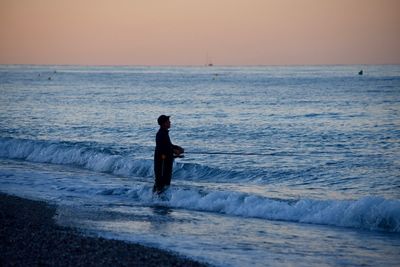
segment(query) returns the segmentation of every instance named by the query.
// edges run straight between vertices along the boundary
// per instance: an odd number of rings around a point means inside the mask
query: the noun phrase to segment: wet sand
[[[0,193],[0,266],[158,266],[207,266],[171,252],[116,240],[110,240],[102,238],[90,237],[85,236],[75,229],[67,228],[56,225],[53,219],[57,208],[44,202],[24,199]]]

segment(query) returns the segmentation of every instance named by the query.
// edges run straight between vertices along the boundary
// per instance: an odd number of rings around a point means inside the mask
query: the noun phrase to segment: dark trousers
[[[154,159],[154,163],[155,183],[153,188],[153,192],[156,192],[161,193],[165,188],[165,187],[170,185],[172,175],[173,163],[173,158],[169,158],[167,157],[163,160],[161,156],[156,155]]]

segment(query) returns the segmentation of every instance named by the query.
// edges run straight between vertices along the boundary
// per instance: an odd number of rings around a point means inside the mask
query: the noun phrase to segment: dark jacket
[[[172,144],[169,135],[169,131],[166,129],[160,128],[156,136],[156,145],[154,157],[154,163],[155,183],[153,191],[161,192],[165,187],[170,185],[172,174],[172,169],[173,165],[174,157],[173,149],[180,147]]]
[[[164,155],[168,158],[172,159],[173,157],[173,150],[175,146],[171,142],[169,135],[169,130],[164,129],[160,128],[156,136],[156,142],[155,155],[159,156]]]

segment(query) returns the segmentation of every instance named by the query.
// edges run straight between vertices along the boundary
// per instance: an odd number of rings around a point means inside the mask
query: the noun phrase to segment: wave
[[[319,200],[307,198],[297,200],[275,199],[250,193],[210,189],[177,184],[166,191],[165,198],[153,198],[152,192],[151,179],[128,188],[110,188],[106,184],[106,188],[99,189],[78,187],[82,194],[112,195],[126,198],[145,205],[163,205],[174,208],[213,212],[236,216],[327,225],[393,232],[400,232],[400,200],[391,200],[380,197],[366,197],[354,200]],[[113,153],[110,149],[98,148],[90,144],[42,141],[37,141],[24,139],[0,138],[0,157],[35,162],[70,165],[95,171],[110,173],[127,177],[135,176],[147,178],[153,176],[153,160],[135,159]],[[185,163],[179,163],[175,169],[174,178],[197,179],[201,176],[205,179],[218,179],[238,177],[242,174],[217,169],[195,164]],[[76,190],[68,186],[58,190]]]
[[[130,157],[111,152],[111,150],[106,148],[96,148],[92,145],[81,143],[73,143],[49,141],[43,141],[23,139],[7,138],[0,138],[0,157],[4,158],[24,160],[30,162],[47,163],[65,165],[69,165],[98,172],[108,173],[125,177],[141,177],[146,178],[153,177],[154,173],[153,166],[153,160],[145,159],[134,159]],[[241,178],[244,174],[232,171],[227,171],[192,163],[175,163],[174,172],[174,179],[196,180],[213,179],[219,180],[236,178]]]
[[[254,195],[247,195],[242,193],[232,192],[212,192],[205,194],[193,192],[186,192],[182,189],[172,193],[169,203],[174,207],[216,212],[232,215],[247,217],[252,217],[273,220],[291,221],[295,222],[351,227],[372,230],[379,230],[393,232],[400,232],[400,201],[396,200],[389,200],[378,197],[365,197],[358,200],[325,200],[303,199],[296,201],[292,201],[276,200]]]
[[[134,188],[118,188],[102,190],[96,194],[105,195],[124,195],[148,205],[160,205],[175,208],[180,208],[190,210],[213,212],[243,217],[258,218],[270,220],[274,220],[346,227],[389,232],[400,232],[400,201],[371,196],[362,198],[355,200],[321,200],[309,199],[291,200],[273,199],[246,193],[227,191],[210,191],[208,192],[194,188],[173,187],[168,189],[162,197],[153,197],[151,191],[151,187],[147,185],[138,185]]]
[[[143,159],[133,159],[109,152],[107,149],[96,149],[84,144],[77,144],[62,142],[41,141],[22,139],[4,138],[0,138],[0,157],[5,158],[25,160],[31,162],[47,163],[65,165],[70,165],[98,172],[110,173],[128,177],[134,175],[141,177],[149,177],[153,175],[152,166],[152,161]]]

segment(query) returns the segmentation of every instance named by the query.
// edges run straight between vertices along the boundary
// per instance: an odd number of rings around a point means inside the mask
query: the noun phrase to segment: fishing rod
[[[321,152],[322,151],[304,152],[279,152],[261,153],[257,153],[249,152],[251,153],[241,152],[231,152],[211,151],[185,151],[183,155],[182,153],[180,156],[175,156],[180,158],[184,158],[184,154],[210,155],[223,155],[244,156],[277,156],[292,157],[296,156],[313,155],[319,155],[327,153],[329,154],[336,153],[336,154],[340,152],[337,152],[327,151]]]
[[[281,152],[261,153],[256,153],[236,152],[216,152],[210,151],[212,152],[206,151],[185,151],[185,154],[190,154],[209,155],[227,155],[246,156],[291,156],[296,155],[296,153],[290,152]]]
[[[315,151],[306,151],[300,152],[288,151],[266,152],[267,153],[239,152],[234,152],[212,151],[185,151],[185,154],[190,154],[209,155],[224,155],[245,156],[289,156],[287,157],[294,156],[314,155],[333,154],[341,154],[344,152],[336,151],[324,151],[319,150]]]

